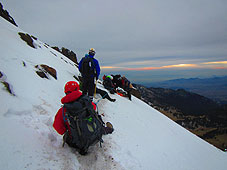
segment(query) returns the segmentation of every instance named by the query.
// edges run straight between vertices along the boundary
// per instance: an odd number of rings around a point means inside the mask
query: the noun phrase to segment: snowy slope
[[[4,85],[0,82],[0,97],[1,101],[0,114],[0,163],[1,169],[8,170],[34,169],[67,170],[88,170],[92,169],[97,170],[108,170],[112,169],[121,170],[150,170],[226,170],[227,154],[217,149],[213,146],[202,140],[178,125],[157,111],[135,97],[130,101],[126,98],[121,97],[117,95],[111,95],[112,99],[116,97],[117,101],[113,103],[106,100],[101,100],[98,104],[99,113],[103,115],[103,120],[112,122],[115,129],[114,133],[103,137],[104,143],[102,148],[97,145],[91,147],[87,156],[81,156],[74,150],[66,146],[62,149],[62,137],[56,133],[52,127],[53,120],[56,113],[61,106],[60,99],[64,96],[63,89],[64,85],[67,81],[74,80],[73,75],[78,75],[79,73],[77,69],[71,61],[59,53],[38,40],[34,40],[36,49],[32,48],[19,38],[18,32],[24,32],[6,21],[0,17],[0,70],[3,75],[0,79],[1,82],[8,82],[14,95],[9,94],[5,89]],[[43,79],[37,75],[35,65],[45,64],[56,69],[57,73],[57,80],[49,75],[49,79]],[[95,101],[98,101],[101,97],[97,95]],[[98,84],[99,88],[103,88],[101,84]]]

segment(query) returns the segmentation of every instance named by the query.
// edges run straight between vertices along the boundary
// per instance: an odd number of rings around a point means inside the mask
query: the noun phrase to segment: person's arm
[[[95,110],[96,110],[96,106],[95,103],[92,102],[93,108]]]
[[[82,58],[79,63],[79,70],[81,73],[81,67],[83,58]]]
[[[96,75],[97,73],[96,78],[97,80],[100,74],[100,68],[98,60],[94,59],[94,61],[96,69]]]
[[[63,116],[63,108],[60,108],[57,113],[55,117],[55,119],[53,125],[54,129],[61,135],[63,135],[66,131],[67,130],[64,123]]]

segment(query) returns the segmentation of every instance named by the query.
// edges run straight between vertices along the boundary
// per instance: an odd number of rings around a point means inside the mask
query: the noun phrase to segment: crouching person
[[[114,78],[110,75],[106,76],[105,74],[103,77],[103,84],[104,88],[105,88],[110,91],[111,95],[112,94],[116,93],[115,87],[112,81],[113,79]]]
[[[89,146],[96,144],[98,142],[103,142],[102,135],[111,134],[114,130],[112,125],[109,121],[106,124],[102,121],[101,116],[96,113],[96,105],[91,101],[87,95],[83,95],[79,90],[79,86],[77,82],[73,81],[68,81],[65,86],[64,91],[66,95],[61,100],[63,107],[59,109],[55,117],[53,125],[54,129],[61,135],[63,135],[63,147],[66,142],[70,147],[77,149],[80,154],[83,155],[87,154]]]

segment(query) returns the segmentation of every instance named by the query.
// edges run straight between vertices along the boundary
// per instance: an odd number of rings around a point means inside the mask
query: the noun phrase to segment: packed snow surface
[[[0,111],[0,161],[1,169],[8,170],[20,170],[24,169],[33,170],[41,169],[48,170],[111,170],[109,169],[121,170],[226,170],[227,154],[204,141],[172,121],[154,109],[135,97],[130,101],[126,98],[116,95],[108,94],[117,101],[111,102],[105,99],[101,100],[98,104],[98,110],[104,121],[110,121],[113,125],[115,130],[112,135],[107,135],[103,137],[104,142],[101,149],[98,144],[89,148],[89,153],[85,156],[81,156],[73,149],[66,146],[62,148],[62,136],[57,134],[52,126],[55,114],[61,106],[60,100],[64,95],[63,89],[66,81],[77,80],[72,76],[79,76],[79,71],[73,62],[41,41],[33,39],[34,48],[30,47],[19,37],[18,32],[25,32],[9,23],[0,17],[0,70],[1,74],[0,93],[1,104]],[[34,66],[42,64],[47,65],[55,69],[57,73],[57,80],[47,73],[48,79],[39,77],[36,72],[39,69]],[[11,90],[12,94],[7,91],[4,82],[8,83]],[[93,102],[97,102],[101,97],[98,93]],[[97,87],[104,89],[100,82]],[[99,61],[101,66],[102,61]]]

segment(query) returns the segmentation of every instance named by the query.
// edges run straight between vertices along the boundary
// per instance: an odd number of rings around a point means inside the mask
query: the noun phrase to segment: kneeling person
[[[80,154],[84,155],[87,153],[89,146],[93,145],[98,142],[102,142],[102,135],[109,134],[113,132],[113,128],[111,123],[107,122],[105,128],[105,123],[102,121],[101,116],[96,113],[96,105],[90,100],[88,96],[82,94],[79,90],[79,86],[77,82],[73,81],[68,81],[65,86],[65,92],[66,96],[61,99],[61,103],[65,105],[57,111],[53,125],[54,129],[61,135],[63,135],[63,142],[64,140],[63,147],[65,142],[71,147],[76,148]]]

